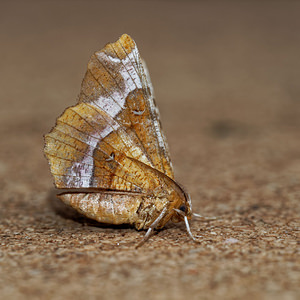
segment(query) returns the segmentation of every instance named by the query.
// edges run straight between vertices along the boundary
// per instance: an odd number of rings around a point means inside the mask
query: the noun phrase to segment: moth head
[[[191,199],[188,193],[185,192],[183,188],[181,188],[182,191],[184,196],[181,202],[177,208],[173,208],[174,212],[174,213],[171,220],[174,222],[179,222],[184,221],[188,235],[196,242],[198,242],[198,241],[193,235],[191,231],[190,226],[188,220],[190,220],[194,214],[192,212],[192,206]]]
[[[174,207],[174,213],[171,220],[176,223],[179,222],[184,221],[184,220],[186,217],[189,221],[192,217],[192,205],[190,195],[187,193],[181,188],[182,192],[183,192],[183,196],[180,203],[179,204],[175,209]]]

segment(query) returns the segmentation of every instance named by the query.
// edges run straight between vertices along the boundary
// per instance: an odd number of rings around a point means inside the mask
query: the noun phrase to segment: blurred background
[[[191,193],[195,209],[202,214],[240,217],[241,213],[250,211],[251,229],[245,236],[245,241],[258,225],[255,221],[264,219],[265,224],[281,224],[285,231],[292,233],[283,239],[290,248],[288,253],[267,253],[273,258],[273,268],[262,257],[252,256],[242,279],[240,279],[241,266],[238,261],[235,270],[228,256],[215,263],[215,250],[207,250],[205,260],[209,263],[186,270],[183,266],[203,262],[202,252],[188,252],[193,244],[186,245],[185,233],[179,242],[171,247],[175,258],[168,255],[161,261],[155,256],[152,247],[159,251],[169,242],[170,232],[165,232],[159,244],[149,244],[149,252],[137,254],[138,263],[134,274],[130,270],[136,257],[127,252],[124,275],[133,289],[138,281],[140,297],[154,288],[153,298],[167,299],[166,285],[170,287],[174,299],[189,296],[191,300],[203,295],[208,298],[221,295],[223,299],[238,296],[248,299],[257,295],[270,299],[296,299],[297,275],[292,262],[295,242],[293,222],[299,212],[300,146],[299,136],[300,124],[300,59],[300,1],[157,1],[116,1],[29,1],[0,1],[0,84],[0,144],[1,233],[5,238],[2,250],[2,267],[6,275],[0,279],[6,296],[15,299],[21,295],[43,297],[65,295],[94,297],[99,288],[97,281],[98,268],[106,268],[107,280],[119,277],[111,270],[120,263],[120,258],[106,263],[94,257],[94,269],[82,269],[86,261],[73,261],[74,253],[68,252],[64,266],[66,291],[59,287],[61,281],[51,276],[64,276],[55,248],[75,249],[85,257],[72,228],[80,226],[77,221],[61,218],[48,202],[49,196],[54,202],[52,178],[43,153],[43,134],[49,132],[56,119],[66,107],[75,104],[90,55],[109,42],[113,42],[125,32],[132,36],[148,66],[156,94],[156,101],[160,109],[163,127],[168,140],[177,178]],[[103,241],[110,232],[112,244],[124,232],[131,238],[139,234],[131,229],[105,231],[99,228]],[[93,287],[89,293],[73,282],[80,278],[82,272],[97,276],[90,277]],[[105,289],[107,296],[124,295],[128,287],[119,282],[117,290]],[[66,227],[71,231],[64,241],[57,241],[56,230]],[[259,224],[274,238],[280,234],[272,226]],[[157,265],[141,268],[150,256],[153,262],[157,258]],[[48,269],[37,254],[46,256],[52,269]],[[27,247],[31,249],[27,260],[22,257]],[[176,287],[172,289],[171,274],[175,274]],[[246,252],[257,253],[246,242]],[[49,240],[49,231],[53,228],[55,237]],[[195,230],[201,230],[202,224],[195,223]],[[253,261],[267,267],[261,270]],[[160,281],[155,280],[156,274],[161,274]],[[108,250],[102,257],[112,256]],[[174,264],[179,259],[183,264]],[[50,295],[42,294],[46,289]],[[280,250],[287,247],[282,243]]]
[[[53,126],[55,119],[65,107],[75,103],[88,60],[94,51],[101,49],[108,42],[114,42],[122,33],[128,33],[135,39],[142,55],[148,64],[163,122],[175,161],[178,155],[175,151],[188,155],[195,144],[195,152],[204,151],[200,136],[205,133],[225,137],[229,135],[266,134],[269,125],[281,130],[299,125],[299,43],[299,1],[220,1],[115,1],[1,1],[1,47],[0,52],[2,60],[0,77],[1,85],[0,95],[1,107],[1,134],[5,136],[8,154],[13,155],[14,151],[8,142],[14,142],[22,158],[33,153],[29,136],[35,135],[42,148],[41,136]],[[180,158],[174,166],[186,165],[185,159]]]

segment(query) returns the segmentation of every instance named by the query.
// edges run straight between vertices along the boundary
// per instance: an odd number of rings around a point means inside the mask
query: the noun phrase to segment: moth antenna
[[[209,219],[213,220],[219,218],[217,216],[207,217],[201,215],[197,213],[192,213],[192,215],[199,218],[208,219],[209,221]]]

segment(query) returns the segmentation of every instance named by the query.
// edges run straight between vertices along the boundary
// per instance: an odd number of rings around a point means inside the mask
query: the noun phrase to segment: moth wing
[[[124,191],[143,192],[155,189],[160,183],[159,174],[152,169],[156,169],[173,179],[173,172],[165,139],[161,130],[158,111],[154,103],[153,91],[150,79],[145,70],[134,42],[128,35],[124,35],[115,43],[109,44],[102,50],[94,54],[89,61],[87,72],[83,81],[78,104],[68,108],[57,120],[56,126],[45,137],[45,153],[49,161],[51,170],[57,188],[98,188]],[[153,168],[146,168],[145,164]]]
[[[102,50],[95,53],[91,58],[88,64],[88,69],[82,84],[81,92],[79,97],[79,101],[89,103],[101,109],[114,119],[119,126],[123,128],[135,145],[140,148],[146,158],[141,161],[165,174],[174,180],[174,174],[167,143],[161,127],[159,112],[154,99],[154,92],[148,70],[140,55],[136,45],[130,36],[124,34],[114,43],[107,44]],[[139,157],[133,157],[139,159]]]

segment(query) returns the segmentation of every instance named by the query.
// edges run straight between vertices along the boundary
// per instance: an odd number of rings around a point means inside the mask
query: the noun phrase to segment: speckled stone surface
[[[300,155],[300,78],[299,1],[222,2],[174,1],[114,1],[109,3],[93,1],[44,1],[8,2],[1,3],[0,16],[1,63],[0,82],[0,134],[1,140],[0,163],[0,299],[300,299],[299,241]],[[130,34],[136,41],[149,67],[164,128],[169,144],[177,178],[191,194],[195,211],[207,216],[219,216],[215,221],[195,220],[191,222],[192,232],[198,236],[200,243],[190,242],[183,225],[169,224],[139,249],[134,248],[144,233],[129,227],[105,226],[84,218],[57,200],[46,160],[43,156],[43,134],[48,132],[65,107],[75,103],[89,56],[106,43],[115,40],[124,32]]]

